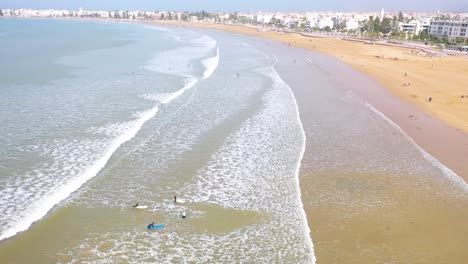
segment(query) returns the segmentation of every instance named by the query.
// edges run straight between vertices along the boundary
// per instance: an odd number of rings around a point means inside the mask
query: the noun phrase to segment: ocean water
[[[309,230],[300,197],[298,172],[305,145],[305,137],[294,96],[272,66],[277,62],[274,58],[233,37],[217,33],[208,34],[176,27],[166,28],[133,24],[77,21],[1,19],[0,24],[0,58],[0,124],[0,260],[7,262],[40,263],[172,263],[176,262],[219,263],[253,262],[258,263],[311,263],[315,261]],[[145,229],[150,222],[165,224],[166,228],[153,232]],[[189,201],[182,205],[171,202],[174,195]],[[130,207],[136,203],[149,206],[147,210],[137,210]],[[180,214],[185,211],[189,218],[181,219]],[[29,254],[19,253],[26,247]]]

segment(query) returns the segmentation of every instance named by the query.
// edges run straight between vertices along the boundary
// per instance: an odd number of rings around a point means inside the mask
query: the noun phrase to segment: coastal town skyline
[[[302,0],[280,1],[250,1],[242,0],[234,2],[215,2],[210,0],[182,1],[173,2],[157,1],[148,1],[138,0],[130,2],[125,0],[109,1],[80,0],[76,1],[58,2],[50,0],[41,1],[19,0],[2,0],[0,3],[0,8],[9,9],[78,9],[115,10],[113,9],[126,10],[136,9],[144,11],[156,10],[179,11],[224,11],[229,12],[238,11],[242,12],[253,11],[260,11],[269,12],[273,11],[284,12],[294,12],[317,11],[367,12],[382,8],[392,11],[404,11],[409,12],[413,11],[468,12],[468,3],[458,0],[438,1],[433,0],[427,1],[418,0],[409,2],[401,0],[386,2],[365,0],[353,1],[352,2],[339,0],[306,2]]]

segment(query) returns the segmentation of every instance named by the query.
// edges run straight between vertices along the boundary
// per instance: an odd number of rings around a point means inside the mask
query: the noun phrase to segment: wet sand
[[[434,148],[447,149],[451,143],[466,139],[466,135],[427,115],[417,108],[392,95],[371,78],[332,57],[289,48],[284,46],[291,59],[281,58],[276,68],[281,77],[288,83],[296,96],[306,136],[306,150],[301,164],[300,179],[303,204],[307,215],[318,263],[465,263],[468,258],[468,253],[465,249],[468,242],[468,197],[466,184],[462,179],[438,169],[417,150],[403,134],[389,124],[381,130],[389,130],[380,143],[370,144],[370,149],[364,141],[360,145],[354,141],[367,137],[372,138],[375,131],[347,131],[347,124],[340,127],[336,124],[322,128],[328,123],[319,121],[318,105],[321,100],[318,93],[320,89],[334,89],[346,95],[346,90],[351,90],[350,98],[358,97],[378,108],[413,137],[425,141],[432,137],[451,138],[434,144]],[[460,153],[449,153],[448,159],[459,159],[460,171],[466,174],[466,149],[459,148]],[[354,123],[353,118],[360,119],[358,111],[345,114],[338,112],[326,113],[338,116],[339,123]],[[377,156],[377,168],[373,167],[373,156]],[[413,170],[420,163],[425,167]],[[412,113],[413,117],[408,119],[406,112]],[[337,98],[330,98],[331,105]],[[324,157],[329,152],[333,157]],[[414,154],[406,156],[413,149]],[[303,71],[311,71],[306,76]],[[376,114],[375,119],[382,118]],[[342,100],[348,99],[345,95]]]

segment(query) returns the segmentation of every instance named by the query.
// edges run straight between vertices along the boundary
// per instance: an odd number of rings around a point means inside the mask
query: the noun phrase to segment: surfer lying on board
[[[140,203],[136,203],[136,204],[131,207],[135,207],[133,208],[137,207],[139,204]]]
[[[152,223],[147,226],[148,229],[152,229],[154,226],[154,224],[155,222]]]

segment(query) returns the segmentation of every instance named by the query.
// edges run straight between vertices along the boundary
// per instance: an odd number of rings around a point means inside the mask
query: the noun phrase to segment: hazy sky
[[[201,10],[212,11],[325,11],[329,10],[338,11],[379,11],[382,7],[390,11],[437,11],[435,10],[445,11],[468,12],[468,0],[0,0],[0,8],[24,8],[43,9],[47,8],[62,9],[77,9],[81,7],[85,9],[114,10],[114,9],[125,10],[162,10],[185,11]]]

